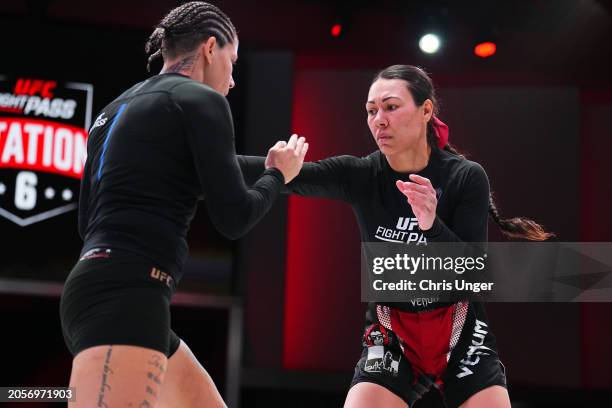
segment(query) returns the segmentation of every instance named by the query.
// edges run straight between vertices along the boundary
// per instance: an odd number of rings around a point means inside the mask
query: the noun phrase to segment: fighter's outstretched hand
[[[412,182],[404,182],[400,180],[396,181],[396,186],[407,198],[408,203],[411,205],[412,210],[418,221],[420,230],[429,230],[432,226],[436,216],[437,200],[436,192],[433,187],[429,179],[412,173],[409,177]]]
[[[271,167],[276,168],[284,175],[285,185],[298,175],[302,167],[304,159],[308,149],[308,143],[306,143],[304,137],[299,137],[294,133],[290,138],[288,142],[282,141],[277,142],[273,147],[269,149],[265,162],[266,169]]]

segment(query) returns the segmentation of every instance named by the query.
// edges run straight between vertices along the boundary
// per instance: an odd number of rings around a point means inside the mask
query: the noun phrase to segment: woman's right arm
[[[182,89],[175,93],[174,99],[182,116],[182,123],[186,130],[186,138],[192,154],[196,171],[211,221],[218,231],[230,239],[239,238],[251,229],[270,209],[285,181],[282,172],[275,168],[263,170],[254,184],[249,189],[244,183],[240,168],[236,160],[232,118],[227,100],[220,94],[193,82],[187,82],[176,87]]]
[[[360,174],[364,168],[362,163],[363,159],[346,155],[333,157],[314,162],[305,162],[297,177],[283,188],[282,192],[295,194],[303,196],[333,199],[352,202],[355,195],[355,188],[363,178]],[[265,157],[253,156],[239,156],[238,161],[246,181],[247,185],[251,185],[261,174],[264,170]]]

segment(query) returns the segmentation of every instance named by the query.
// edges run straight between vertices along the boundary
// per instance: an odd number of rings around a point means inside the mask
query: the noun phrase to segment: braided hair
[[[433,103],[433,114],[437,116],[439,108],[432,81],[426,72],[418,67],[407,65],[394,65],[384,69],[377,74],[371,83],[373,83],[380,79],[400,79],[407,82],[407,86],[417,106],[421,106],[428,98]],[[511,238],[525,239],[535,241],[543,241],[555,236],[553,234],[545,231],[541,225],[530,219],[519,217],[507,219],[501,217],[493,197],[493,193],[489,194],[489,215],[499,227],[503,234]],[[437,138],[433,125],[433,120],[429,120],[427,127],[427,141],[429,146],[433,149],[438,149]],[[448,142],[443,149],[450,153],[465,159],[465,156],[458,151]]]
[[[214,5],[200,1],[191,1],[173,9],[163,18],[149,37],[144,49],[148,57],[147,70],[151,72],[151,65],[162,59],[171,59],[192,51],[202,42],[214,35],[220,47],[228,43],[233,43],[237,35],[236,29],[227,15]]]

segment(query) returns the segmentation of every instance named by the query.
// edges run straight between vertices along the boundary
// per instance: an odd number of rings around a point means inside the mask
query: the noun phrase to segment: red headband
[[[433,126],[434,131],[438,140],[438,146],[441,150],[447,145],[449,137],[449,129],[447,125],[440,120],[436,116],[432,116]]]

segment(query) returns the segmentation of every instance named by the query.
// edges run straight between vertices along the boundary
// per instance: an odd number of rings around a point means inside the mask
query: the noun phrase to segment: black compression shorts
[[[169,275],[155,267],[152,262],[133,253],[114,249],[97,248],[84,254],[69,275],[65,284],[60,304],[60,315],[63,335],[69,351],[75,356],[81,351],[90,347],[102,345],[133,345],[157,350],[169,357],[179,348],[180,340],[170,327],[170,301],[175,289],[175,283]]]

